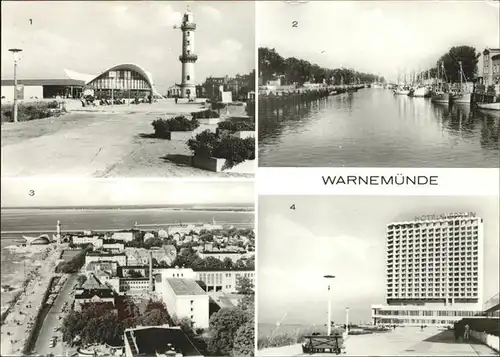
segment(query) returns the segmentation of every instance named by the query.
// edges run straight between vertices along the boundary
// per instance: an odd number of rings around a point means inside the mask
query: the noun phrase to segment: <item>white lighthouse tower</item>
[[[59,219],[57,222],[56,231],[56,235],[57,243],[60,244],[61,242],[61,225]]]
[[[196,26],[193,15],[188,5],[187,10],[183,16],[182,22],[180,28],[182,32],[182,54],[178,57],[182,64],[181,94],[181,98],[187,98],[192,99],[196,98],[195,75],[195,63],[198,58],[194,51],[195,51],[195,34]]]

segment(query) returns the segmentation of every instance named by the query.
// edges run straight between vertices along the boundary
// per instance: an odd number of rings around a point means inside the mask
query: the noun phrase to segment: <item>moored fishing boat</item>
[[[437,103],[445,104],[449,104],[450,100],[450,96],[449,93],[446,93],[442,91],[436,91],[432,93],[431,97],[431,101]]]
[[[470,104],[471,102],[471,92],[467,86],[467,81],[464,72],[463,73],[462,63],[463,62],[459,61],[459,65],[460,67],[459,71],[460,81],[460,88],[457,92],[453,93],[452,92],[451,100],[453,103],[460,104]]]
[[[500,111],[500,102],[495,102],[497,103],[477,103],[477,107],[481,109],[487,110],[491,110]]]
[[[394,89],[394,94],[397,95],[409,95],[411,92],[411,88],[408,86],[400,86]]]

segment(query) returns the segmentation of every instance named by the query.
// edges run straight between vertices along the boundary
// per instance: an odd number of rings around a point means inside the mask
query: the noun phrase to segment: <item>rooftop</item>
[[[197,284],[195,280],[178,278],[167,278],[166,280],[172,288],[176,295],[206,295],[206,292]]]
[[[85,82],[84,81],[69,79],[17,79],[18,85],[35,86],[84,86]],[[12,79],[1,79],[1,86],[14,86],[14,80]]]
[[[155,356],[159,353],[164,353],[173,348],[184,356],[196,356],[203,357],[203,356],[179,327],[174,327],[154,326],[156,327],[137,327],[133,329],[129,329],[125,330],[125,340],[130,341],[135,339],[138,348],[137,352],[133,347],[132,352],[133,356]]]

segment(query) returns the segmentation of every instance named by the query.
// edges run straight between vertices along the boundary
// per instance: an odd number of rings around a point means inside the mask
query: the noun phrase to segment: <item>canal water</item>
[[[432,167],[455,168],[478,167],[498,167],[499,151],[500,113],[472,109],[468,106],[450,105],[431,103],[430,99],[404,96],[395,96],[390,90],[365,88],[351,94],[346,93],[320,100],[301,107],[287,108],[278,112],[259,113],[259,166],[274,167]]]

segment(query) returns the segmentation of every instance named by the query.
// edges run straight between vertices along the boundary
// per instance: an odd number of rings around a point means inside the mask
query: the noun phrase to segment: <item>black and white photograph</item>
[[[258,82],[258,107],[259,167],[372,167],[489,168],[498,167],[499,160],[500,82],[500,2],[490,0],[475,1],[257,1]]]
[[[255,3],[251,1],[7,1],[1,3],[2,35],[1,69],[2,73],[1,110],[2,176],[8,177],[184,177],[252,177],[255,171]]]
[[[498,356],[499,296],[499,255],[500,249],[498,196],[360,196],[291,196],[259,196],[258,222],[257,313],[257,356],[322,356],[339,354],[356,356]]]
[[[254,295],[255,273],[254,190],[252,182],[172,182],[54,181],[13,181],[2,182],[1,241],[1,305],[2,310],[1,349],[2,356],[216,356],[254,356]]]

